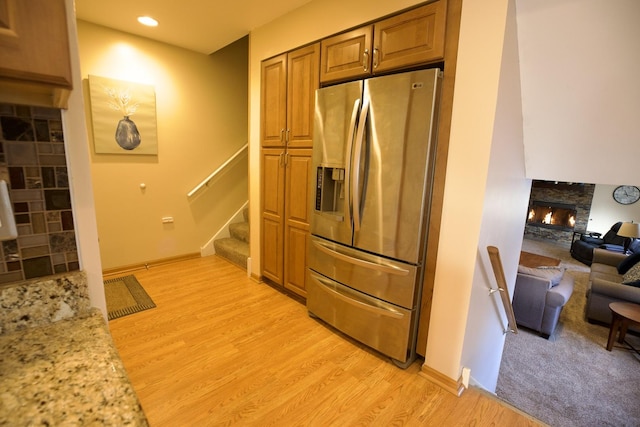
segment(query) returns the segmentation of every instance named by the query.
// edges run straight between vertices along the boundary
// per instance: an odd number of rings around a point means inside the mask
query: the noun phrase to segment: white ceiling
[[[126,0],[76,0],[76,15],[79,19],[206,54],[211,53],[246,35],[252,30],[311,1],[309,0]],[[145,27],[137,22],[137,16],[148,15],[159,21],[159,26],[154,28]]]

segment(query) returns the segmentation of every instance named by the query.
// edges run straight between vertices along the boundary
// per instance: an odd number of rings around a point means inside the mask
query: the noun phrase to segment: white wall
[[[619,221],[626,222],[632,221],[637,223],[640,222],[640,201],[630,205],[623,205],[618,203],[613,199],[612,194],[617,185],[596,185],[594,192],[589,219],[588,231],[599,232],[603,234],[607,232],[613,224]]]
[[[74,89],[71,93],[68,104],[68,110],[63,110],[62,116],[65,138],[65,144],[76,235],[79,257],[80,267],[87,275],[91,305],[100,309],[106,320],[107,314],[101,264],[90,167],[90,161],[84,112],[84,105],[80,72],[78,41],[75,19],[74,0],[66,0],[67,17],[68,25],[73,85]]]
[[[114,269],[176,257],[200,253],[200,249],[248,199],[248,160],[236,162],[205,189],[189,200],[186,194],[247,143],[247,70],[248,64],[246,40],[244,45],[230,46],[212,55],[205,55],[78,20],[78,29],[82,78],[92,75],[151,85],[155,88],[158,148],[158,155],[98,154],[93,150],[91,112],[86,109],[92,174],[103,269]],[[162,217],[174,217],[174,223],[163,224]],[[91,103],[85,93],[87,107]]]
[[[479,240],[477,251],[477,261],[473,277],[470,306],[467,320],[462,359],[462,364],[470,369],[473,383],[493,392],[496,386],[505,336],[504,332],[509,326],[499,293],[489,295],[488,289],[495,289],[497,285],[486,248],[490,245],[499,249],[508,285],[509,295],[513,296],[517,267],[523,235],[516,231],[524,228],[525,216],[521,213],[526,211],[531,181],[524,178],[524,158],[518,53],[515,8],[515,2],[510,0],[508,11],[495,121]]]
[[[455,91],[453,105],[451,131],[439,247],[436,268],[431,317],[425,360],[425,365],[456,381],[461,374],[464,339],[466,335],[470,308],[477,301],[470,301],[474,273],[478,255],[490,155],[493,139],[508,0],[490,0],[482,2],[463,2]],[[495,360],[485,360],[480,363],[495,363]],[[487,344],[500,346],[500,342]],[[479,319],[483,323],[492,320]],[[522,233],[521,228],[513,231]],[[484,327],[480,324],[473,327]]]
[[[528,178],[604,184],[626,184],[637,185],[640,181],[636,166],[640,155],[640,49],[638,42],[640,38],[640,2],[636,0],[517,0],[518,32],[520,48],[526,167]]]

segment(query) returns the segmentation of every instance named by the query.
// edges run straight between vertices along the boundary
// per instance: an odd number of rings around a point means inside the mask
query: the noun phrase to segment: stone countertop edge
[[[0,335],[30,328],[44,326],[65,319],[77,317],[86,317],[90,312],[90,304],[86,274],[81,271],[67,273],[3,285],[0,286]]]
[[[148,422],[122,363],[100,310],[92,307],[85,316],[77,316],[41,326],[24,329],[0,335],[0,425],[22,426],[45,425],[148,426]]]

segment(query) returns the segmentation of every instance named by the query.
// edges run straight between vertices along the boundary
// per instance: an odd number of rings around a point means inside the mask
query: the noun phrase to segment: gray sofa
[[[558,322],[562,309],[568,301],[572,294],[574,286],[574,280],[572,276],[564,273],[564,269],[560,270],[558,280],[539,274],[549,270],[541,269],[527,269],[520,267],[517,275],[512,303],[517,325],[538,331],[545,339],[552,335]]]
[[[591,265],[590,282],[589,288],[587,292],[586,317],[589,322],[596,322],[610,324],[612,319],[611,312],[609,308],[609,303],[619,301],[640,304],[640,288],[622,284],[623,275],[618,273],[618,267],[622,261],[626,259],[626,255],[602,249],[596,248],[593,253],[593,261]]]

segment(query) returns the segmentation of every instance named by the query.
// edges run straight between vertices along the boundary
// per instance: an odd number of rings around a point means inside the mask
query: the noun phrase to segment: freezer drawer
[[[369,295],[408,309],[413,309],[416,305],[416,283],[418,268],[412,265],[390,260],[320,238],[316,236],[311,236],[308,249],[308,264],[309,268],[348,286]]]
[[[307,305],[309,312],[351,337],[384,354],[401,362],[406,362],[410,352],[410,338],[412,334],[412,316],[416,313],[384,302],[351,289],[308,269],[307,274],[307,284],[308,288]]]

